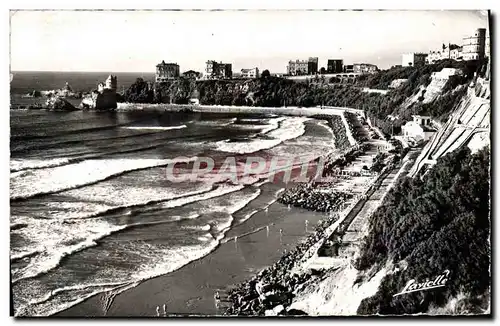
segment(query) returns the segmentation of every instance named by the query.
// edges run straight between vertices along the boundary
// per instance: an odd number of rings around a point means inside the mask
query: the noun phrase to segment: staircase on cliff
[[[466,94],[448,120],[429,142],[422,151],[408,175],[414,177],[424,166],[429,164],[433,165],[441,157],[463,146],[468,146],[474,151],[479,149],[489,144],[490,128],[490,82],[488,77],[486,78],[477,78],[469,87]]]

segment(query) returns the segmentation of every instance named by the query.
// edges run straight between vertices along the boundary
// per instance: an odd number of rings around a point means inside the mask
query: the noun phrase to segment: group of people
[[[167,304],[163,304],[163,316],[167,316],[166,305]],[[158,306],[157,305],[156,310],[157,317],[158,317],[162,316],[160,314],[160,306]]]

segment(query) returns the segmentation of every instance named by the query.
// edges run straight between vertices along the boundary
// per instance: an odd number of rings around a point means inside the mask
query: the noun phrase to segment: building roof
[[[411,128],[417,126],[421,128],[425,132],[434,132],[438,131],[434,128],[428,125],[424,125],[420,124],[415,121],[408,121],[407,123],[402,126],[402,128],[406,129],[407,128]]]
[[[436,132],[437,130],[427,125],[421,125],[422,128],[424,132]]]
[[[179,65],[176,63],[165,63],[165,62],[163,59],[161,63],[157,65],[157,67],[169,65]]]

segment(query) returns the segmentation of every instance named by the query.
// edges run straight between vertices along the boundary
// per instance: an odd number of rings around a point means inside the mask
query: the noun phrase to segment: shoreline
[[[107,309],[105,303],[109,298],[106,292],[95,295],[77,304],[55,314],[50,317],[105,316],[145,316],[156,317],[155,306],[161,306],[165,303],[170,314],[193,315],[223,315],[215,308],[213,296],[216,291],[224,291],[235,283],[241,282],[268,266],[278,259],[284,251],[294,247],[296,243],[304,239],[306,235],[303,219],[307,218],[313,225],[324,218],[324,214],[293,208],[289,209],[284,205],[274,201],[269,207],[268,212],[261,210],[249,219],[229,230],[224,240],[220,242],[216,249],[205,256],[191,262],[177,270],[154,278],[142,281],[140,284],[117,295]],[[261,198],[261,202],[268,202],[270,198]],[[234,235],[238,235],[237,243],[234,240]],[[281,237],[279,229],[284,230]],[[269,234],[265,228],[269,226]]]
[[[289,208],[278,202],[278,196],[269,207],[270,214],[261,210],[249,219],[231,229],[214,251],[170,273],[143,281],[138,285],[114,296],[109,296],[107,292],[97,294],[51,316],[66,317],[77,316],[156,316],[155,307],[166,303],[168,311],[175,315],[223,315],[226,311],[215,308],[213,294],[218,291],[225,293],[238,284],[244,282],[283,259],[284,255],[300,245],[306,245],[307,249],[311,246],[305,244],[310,239],[319,240],[323,235],[317,230],[310,234],[304,233],[304,221],[309,220],[309,232],[313,229],[317,222],[322,224],[321,230],[327,229],[334,221],[324,213],[298,208]],[[353,150],[351,146],[343,149],[343,155]],[[279,234],[278,229],[283,229],[285,242]],[[237,243],[232,238],[240,233]],[[353,131],[344,126],[346,134]],[[234,252],[239,248],[242,252]],[[278,214],[272,214],[276,209]],[[344,138],[344,142],[351,143]],[[269,228],[270,232],[265,231]]]
[[[368,198],[381,186],[382,182],[393,169],[391,156],[391,162],[378,173],[374,174],[362,185],[351,184],[350,191],[351,197],[345,201],[345,193],[339,190],[339,186],[336,181],[326,184],[316,184],[300,185],[284,192],[279,200],[285,203],[306,208],[310,210],[334,212],[329,218],[324,220],[321,226],[314,235],[306,240],[307,245],[298,244],[291,252],[287,253],[277,262],[251,279],[239,284],[237,288],[230,293],[230,304],[225,315],[236,316],[244,315],[253,316],[285,316],[308,315],[308,313],[299,309],[292,305],[298,294],[310,285],[321,281],[329,270],[335,270],[342,266],[338,264],[342,259],[337,251],[342,247],[342,239],[353,222],[362,211]],[[387,149],[387,142],[373,140],[368,137],[361,141],[364,133],[369,135],[370,126],[351,119],[348,124],[351,132],[356,134],[358,139],[361,143],[362,151],[354,151],[354,157],[346,161],[347,165],[340,164],[342,172],[354,172],[348,167],[357,164],[357,170],[365,162],[360,158],[369,151],[373,166],[380,149]],[[339,162],[346,160],[335,160],[327,170],[327,175],[331,175],[337,168]],[[323,187],[331,197],[325,197],[325,193],[317,190]],[[349,204],[347,209],[342,209],[345,203]],[[324,255],[333,248],[334,252]],[[346,259],[351,253],[347,252]]]
[[[335,139],[342,138],[344,145],[349,147],[343,149],[341,155],[346,151],[353,149],[356,146],[348,146],[351,145],[347,138],[346,134],[351,131],[351,130],[346,127],[342,118],[335,114],[336,118],[332,119],[324,116],[319,119],[323,119],[336,122],[334,125],[330,125],[334,131]],[[96,299],[94,302],[95,307],[89,309],[89,305],[85,309],[84,315],[102,315],[103,312],[101,304],[102,300],[109,301],[109,298],[106,298],[107,294],[103,293],[94,295],[90,298],[84,299],[83,302],[77,303],[74,307],[80,305],[89,300]],[[259,234],[265,231],[266,227],[262,225],[257,229],[251,225],[255,223],[255,219],[253,216],[252,218],[244,222],[244,224],[250,225],[250,229],[241,235],[243,237],[252,239],[259,236]],[[305,210],[299,210],[302,212],[298,220],[295,220],[295,225],[290,227],[293,229],[303,229],[304,225],[304,219],[308,219],[308,216],[320,216],[320,220],[324,218],[324,214],[322,213],[309,212]],[[278,252],[280,247],[272,247],[273,253],[267,255],[265,264],[260,264],[259,269],[267,267],[278,259],[282,253],[279,255],[275,255],[277,250]],[[238,234],[239,231],[229,230],[226,241],[222,244],[217,245],[222,247],[226,243],[231,243],[230,233]],[[296,236],[293,241],[288,246],[293,248],[302,237]],[[194,310],[187,311],[179,311],[179,313],[197,313],[200,311]],[[219,248],[216,248],[206,256],[199,259],[211,256]],[[71,310],[72,306],[68,309],[52,314],[52,316],[58,315],[67,310]],[[273,206],[286,207],[286,206],[278,203],[274,203]],[[197,264],[197,260],[188,263],[188,265]],[[265,258],[263,257],[257,257],[257,262]],[[265,249],[265,244],[259,244],[261,246]],[[69,312],[68,316],[70,315],[74,316],[76,315]],[[231,281],[225,284],[235,284]],[[133,289],[123,292],[126,293],[133,290]],[[183,266],[178,270],[184,270]],[[258,252],[259,255],[262,255],[262,252]],[[149,280],[142,280],[141,283]],[[343,138],[338,136],[343,134]],[[273,198],[275,202],[278,198]],[[296,211],[295,207],[291,210]],[[289,207],[287,212],[291,211]],[[285,216],[289,213],[286,213],[282,216]],[[268,260],[269,256],[273,258]],[[311,218],[311,224],[313,219]],[[242,276],[245,273],[241,273]],[[234,275],[231,279],[235,277]],[[99,297],[98,299],[94,297]],[[175,271],[170,273],[177,272]],[[109,291],[113,292],[114,290]],[[257,214],[263,213],[261,212]]]

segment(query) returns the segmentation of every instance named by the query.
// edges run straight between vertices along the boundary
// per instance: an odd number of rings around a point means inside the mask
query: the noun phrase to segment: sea
[[[104,291],[116,294],[136,286],[142,281],[171,272],[212,252],[225,238],[226,233],[237,225],[250,220],[255,213],[271,205],[287,185],[269,180],[267,173],[257,174],[239,182],[203,176],[177,183],[168,178],[168,166],[174,162],[185,162],[183,172],[188,173],[191,165],[201,157],[211,157],[219,167],[229,157],[234,157],[239,166],[250,156],[258,156],[268,161],[275,157],[283,158],[316,157],[335,151],[333,132],[324,121],[301,117],[281,117],[270,115],[241,115],[202,113],[135,111],[123,112],[57,112],[10,109],[10,257],[14,315],[19,316],[49,316]],[[31,100],[23,95],[36,90],[60,89],[67,81],[75,91],[90,91],[108,73],[14,72],[11,84],[11,100]],[[117,74],[119,86],[127,87],[143,74]]]

